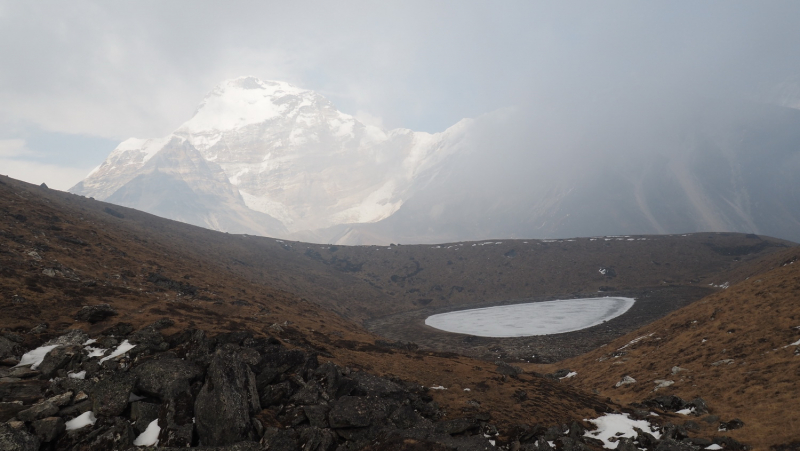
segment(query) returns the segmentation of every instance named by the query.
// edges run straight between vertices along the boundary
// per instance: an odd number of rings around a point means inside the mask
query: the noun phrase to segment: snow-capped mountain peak
[[[226,81],[217,86],[202,102],[191,119],[183,124],[178,130],[189,133],[200,133],[235,129],[252,124],[264,122],[279,116],[285,115],[290,108],[310,104],[313,100],[315,93],[280,81],[262,81],[254,77],[242,77]]]
[[[387,131],[361,122],[351,115],[341,112],[323,95],[279,81],[263,81],[253,77],[241,77],[223,82],[207,95],[191,118],[167,137],[152,139],[129,139],[120,144],[102,165],[70,191],[107,200],[140,175],[159,171],[184,180],[195,194],[212,185],[197,181],[220,168],[238,196],[205,196],[240,204],[233,216],[242,218],[242,209],[277,219],[285,229],[253,230],[254,220],[221,221],[218,208],[215,217],[196,223],[217,230],[223,224],[247,224],[243,232],[263,234],[301,233],[308,239],[327,241],[331,237],[321,230],[347,224],[377,222],[394,214],[412,194],[416,186],[435,176],[438,167],[457,151],[458,138],[469,129],[469,120],[463,121],[442,133],[430,134],[401,129]],[[178,145],[182,141],[214,167],[202,173],[189,171],[192,165],[168,163],[169,159],[188,153],[169,152],[162,158],[154,159],[168,147]],[[144,197],[131,195],[129,186],[124,195],[112,199],[135,199],[139,204],[129,206],[146,210],[155,202],[152,191]],[[220,192],[219,180],[214,180],[214,192]]]

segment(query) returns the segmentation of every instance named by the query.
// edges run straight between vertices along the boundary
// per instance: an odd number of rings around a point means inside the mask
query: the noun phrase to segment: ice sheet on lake
[[[516,337],[555,334],[579,330],[594,326],[623,314],[633,306],[635,300],[631,298],[617,297],[604,297],[538,302],[458,311],[434,315],[427,318],[424,324],[444,331],[484,337]]]

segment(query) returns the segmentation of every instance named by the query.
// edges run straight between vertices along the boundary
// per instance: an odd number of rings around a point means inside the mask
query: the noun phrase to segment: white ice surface
[[[65,423],[66,429],[67,431],[81,428],[90,425],[94,425],[97,420],[92,411],[87,411],[79,416]]]
[[[158,425],[158,418],[149,423],[147,427],[144,432],[137,436],[133,443],[136,446],[156,446],[158,443],[158,437],[160,432],[160,428]]]
[[[43,346],[30,351],[24,354],[21,358],[19,363],[16,367],[31,365],[31,369],[36,369],[40,365],[47,354],[53,349],[59,346],[58,344],[55,345]]]
[[[646,420],[633,420],[626,414],[606,414],[606,415],[593,419],[586,420],[598,426],[596,431],[588,431],[583,435],[602,440],[606,449],[616,449],[619,443],[610,441],[612,437],[623,437],[634,438],[638,435],[634,428],[635,427],[650,433],[656,438],[660,438],[660,432],[654,431]]]
[[[101,359],[100,362],[101,363],[107,360],[114,358],[123,354],[136,346],[137,345],[129,344],[128,340],[124,340],[113,352],[112,354]]]
[[[631,298],[617,297],[604,297],[538,302],[458,311],[434,315],[427,318],[424,324],[444,331],[486,337],[516,337],[554,334],[575,331],[594,326],[623,314],[633,306],[635,300]]]

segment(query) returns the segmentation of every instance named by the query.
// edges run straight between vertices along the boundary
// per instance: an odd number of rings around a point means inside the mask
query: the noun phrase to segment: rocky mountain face
[[[402,129],[386,131],[340,112],[320,94],[284,83],[246,77],[224,82],[206,97],[193,117],[167,137],[156,139],[129,139],[120,144],[100,167],[70,191],[216,230],[322,243],[351,244],[428,243],[497,238],[551,238],[627,234],[656,234],[719,231],[757,233],[800,242],[800,178],[800,112],[794,109],[755,104],[699,99],[662,106],[630,106],[615,118],[597,101],[580,112],[549,112],[539,115],[510,108],[460,122],[441,133],[431,134]]]
[[[249,76],[224,82],[205,98],[193,117],[168,137],[157,139],[129,139],[120,144],[101,166],[70,191],[138,209],[172,219],[222,231],[283,237],[294,235],[325,242],[331,237],[317,235],[317,230],[345,224],[374,222],[390,216],[411,196],[415,188],[431,179],[443,163],[456,152],[456,144],[465,132],[470,120],[463,121],[440,134],[431,134],[402,129],[387,131],[362,123],[353,117],[336,110],[332,103],[319,94],[281,82],[262,81]]]

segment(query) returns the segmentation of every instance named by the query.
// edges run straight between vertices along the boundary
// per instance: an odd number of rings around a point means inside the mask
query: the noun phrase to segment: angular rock
[[[615,388],[617,388],[624,385],[633,384],[637,382],[633,377],[626,375],[620,381],[615,384]]]
[[[65,421],[59,417],[48,417],[33,422],[32,426],[38,439],[42,442],[46,443],[54,441],[59,435],[65,431]]]
[[[253,431],[250,416],[261,410],[254,374],[246,364],[241,361],[237,346],[227,344],[216,350],[209,366],[206,381],[196,399],[194,407],[197,429],[201,444],[215,446],[231,444],[251,436]]]
[[[275,405],[281,404],[288,400],[293,391],[291,384],[287,381],[285,381],[280,383],[266,386],[261,392],[259,399],[262,406],[266,408]]]
[[[124,412],[129,402],[130,395],[134,388],[136,383],[136,376],[129,373],[117,373],[109,376],[97,383],[91,395],[92,405],[92,410],[96,415],[109,416],[119,416]]]
[[[37,369],[41,373],[44,378],[49,379],[55,376],[57,371],[66,367],[72,362],[79,363],[82,356],[82,347],[79,345],[71,345],[69,346],[60,346],[53,349],[45,356],[42,362]]]
[[[133,426],[137,433],[141,434],[153,420],[159,419],[159,411],[161,406],[158,404],[141,401],[136,401],[131,403],[131,419],[134,423]]]
[[[18,412],[16,416],[20,421],[31,422],[36,420],[54,415],[59,411],[59,407],[48,401],[44,401],[44,402],[36,404],[25,410]]]
[[[159,425],[161,428],[159,436],[159,445],[185,448],[191,446],[193,440],[194,430],[194,401],[190,393],[186,391],[175,396],[166,403],[159,411]]]
[[[149,360],[131,370],[138,378],[136,390],[152,396],[156,396],[165,401],[172,399],[179,394],[188,390],[192,383],[202,378],[203,374],[203,369],[195,363],[175,358],[164,358],[156,360]]]
[[[331,428],[354,428],[365,427],[375,424],[382,423],[398,406],[390,401],[378,398],[358,396],[344,396],[332,404],[328,419]]]
[[[728,431],[738,429],[744,427],[744,423],[739,419],[733,419],[727,422],[721,422],[718,428],[719,431]]]
[[[313,427],[322,428],[327,428],[328,426],[327,416],[330,410],[329,406],[321,405],[309,405],[303,407],[303,410],[310,423]]]
[[[298,435],[296,431],[288,429],[267,428],[262,440],[269,451],[295,451],[302,448],[299,447],[298,440]]]
[[[122,418],[114,418],[111,426],[104,430],[97,430],[90,433],[86,440],[89,444],[88,448],[92,451],[113,451],[129,449],[133,445],[133,441],[136,437],[132,427],[127,421]]]
[[[683,442],[678,441],[670,438],[667,438],[660,441],[656,447],[654,451],[697,451],[698,448],[691,444]]]
[[[23,430],[16,429],[7,423],[2,423],[0,426],[0,449],[7,451],[38,451],[40,446],[40,442],[38,438]]]
[[[356,394],[364,396],[369,396],[384,397],[384,398],[401,396],[404,392],[403,388],[397,384],[389,380],[366,373],[362,371],[357,372],[352,372],[349,377],[357,383]]]
[[[0,423],[5,422],[15,417],[17,413],[28,408],[28,406],[24,406],[20,400],[15,402],[0,402]]]
[[[0,360],[21,355],[23,352],[22,348],[16,343],[10,340],[5,337],[0,336]]]
[[[320,398],[321,390],[319,386],[313,381],[304,386],[294,394],[290,399],[293,403],[301,405],[309,405],[316,404]]]
[[[105,320],[110,317],[118,314],[115,309],[108,304],[97,304],[99,305],[86,306],[82,307],[80,311],[75,315],[75,319],[88,322],[92,324]]]
[[[416,426],[422,422],[423,418],[417,413],[413,407],[409,406],[401,406],[392,413],[389,418],[396,427],[400,429],[408,429]]]
[[[731,437],[725,436],[716,436],[711,438],[713,443],[722,446],[725,450],[740,451],[745,451],[751,449],[746,445],[741,443]]]
[[[466,418],[458,418],[445,421],[442,421],[435,424],[435,432],[451,435],[460,434],[470,430],[476,430],[480,427],[474,420]]]
[[[328,451],[334,447],[336,443],[336,438],[333,432],[328,429],[321,429],[313,426],[301,429],[299,435],[299,444],[304,451]]]
[[[128,335],[133,332],[134,328],[132,324],[124,322],[119,322],[116,324],[108,328],[101,332],[101,335],[109,336],[124,337]]]
[[[520,367],[514,366],[502,361],[496,361],[495,363],[496,367],[496,371],[501,374],[512,377],[515,377],[524,372]]]

